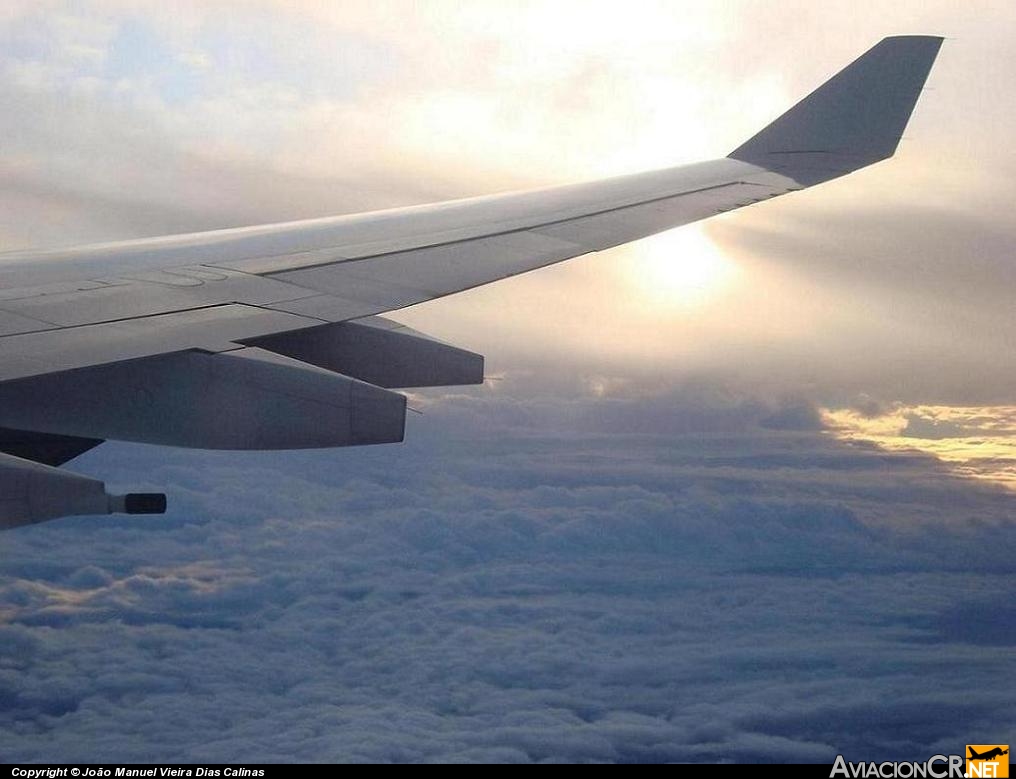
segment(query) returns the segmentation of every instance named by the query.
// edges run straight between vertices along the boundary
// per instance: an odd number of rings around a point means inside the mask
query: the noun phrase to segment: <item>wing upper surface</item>
[[[0,381],[191,348],[207,350],[213,345],[330,322],[340,322],[401,308],[635,239],[800,188],[793,180],[747,163],[725,160],[587,184],[346,218],[278,226],[278,231],[228,231],[231,235],[209,234],[202,245],[193,235],[167,242],[131,243],[75,250],[59,261],[56,254],[6,259],[0,266],[0,278],[9,283],[36,262],[46,283],[0,289]],[[65,277],[76,267],[80,273],[104,268],[115,273],[76,280]],[[145,268],[147,264],[187,258],[192,265]]]

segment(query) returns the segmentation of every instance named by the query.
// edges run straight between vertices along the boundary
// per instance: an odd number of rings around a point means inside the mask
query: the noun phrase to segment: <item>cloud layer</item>
[[[927,457],[892,455],[840,443],[815,429],[814,411],[691,389],[652,401],[589,399],[532,401],[505,394],[431,400],[405,446],[353,451],[236,456],[113,446],[82,458],[81,468],[169,486],[175,509],[162,521],[72,519],[3,535],[0,751],[7,760],[424,760],[829,761],[838,752],[865,759],[915,759],[1011,731],[1012,578],[1010,496],[997,489],[955,480]]]

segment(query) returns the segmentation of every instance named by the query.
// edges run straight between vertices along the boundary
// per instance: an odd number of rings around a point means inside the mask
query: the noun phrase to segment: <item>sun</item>
[[[737,272],[736,266],[716,247],[699,226],[692,225],[643,240],[633,247],[634,260],[628,265],[630,281],[643,297],[660,306],[671,308],[691,308],[705,305],[717,297],[733,280]]]

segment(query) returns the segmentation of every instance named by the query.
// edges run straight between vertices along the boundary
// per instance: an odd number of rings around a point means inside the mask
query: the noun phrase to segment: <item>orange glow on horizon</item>
[[[872,443],[889,452],[918,452],[931,455],[948,465],[953,472],[964,477],[985,480],[1016,490],[1016,406],[956,407],[928,406],[898,406],[881,415],[867,416],[850,409],[823,409],[822,416],[827,428],[840,440]]]

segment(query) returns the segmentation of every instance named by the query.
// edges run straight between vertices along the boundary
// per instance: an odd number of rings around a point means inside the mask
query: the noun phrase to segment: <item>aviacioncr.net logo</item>
[[[971,779],[1006,779],[1009,775],[1009,745],[991,744],[967,744],[967,748],[965,776]]]
[[[925,763],[911,762],[867,762],[847,763],[842,755],[837,755],[829,778],[843,777],[847,779],[964,779],[964,757],[959,755],[934,755]]]

